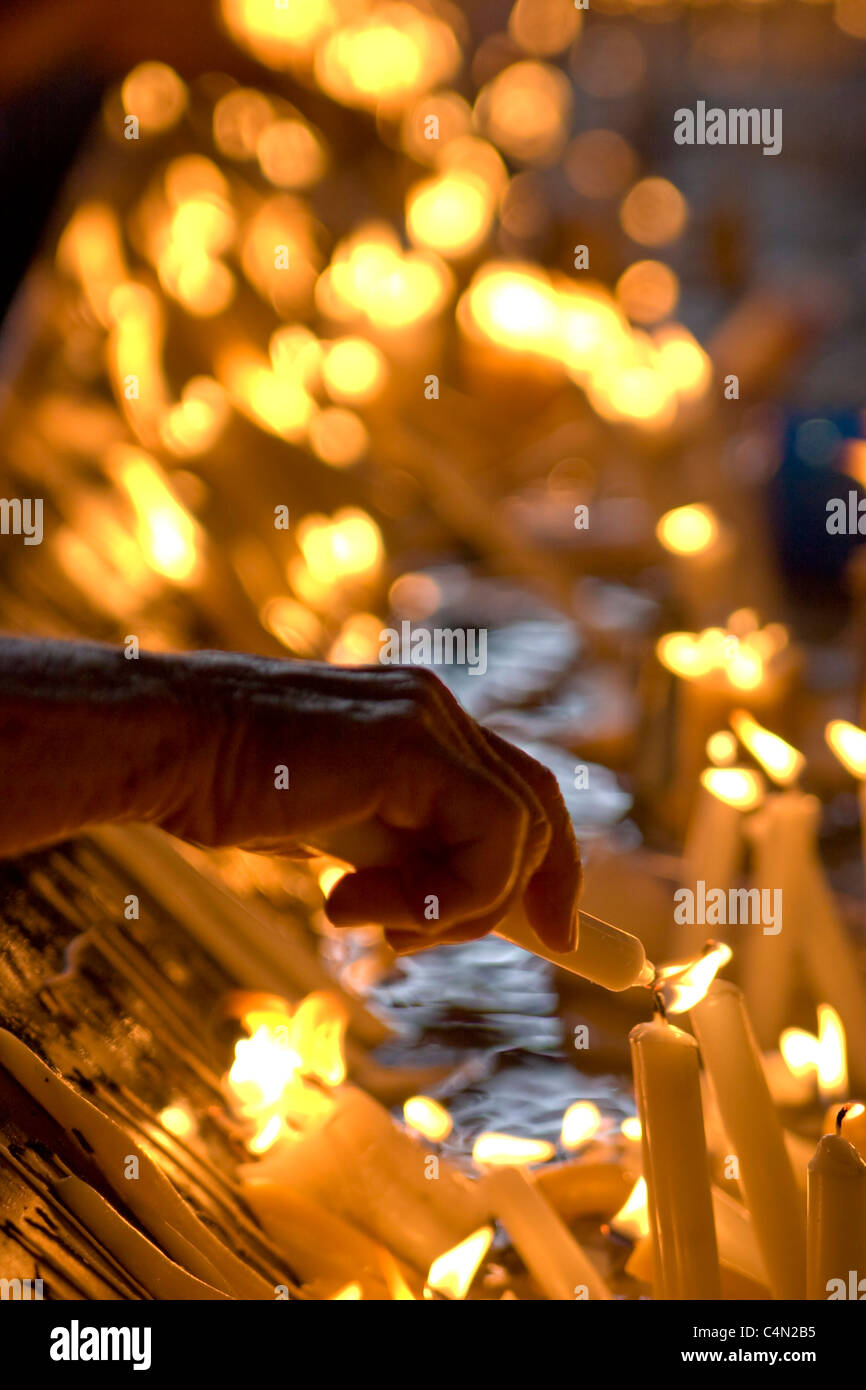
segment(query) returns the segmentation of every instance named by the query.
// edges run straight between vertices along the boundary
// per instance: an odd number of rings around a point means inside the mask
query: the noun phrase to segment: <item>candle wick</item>
[[[851,1101],[841,1106],[836,1115],[835,1126],[837,1136],[841,1136],[843,1122],[852,1106]]]
[[[660,987],[658,986],[653,989],[653,1004],[654,1012],[664,1021],[666,1021],[666,1008],[664,999]]]

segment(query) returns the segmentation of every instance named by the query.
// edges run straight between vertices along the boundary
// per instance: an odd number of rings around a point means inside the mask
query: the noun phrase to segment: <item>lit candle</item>
[[[775,1298],[802,1298],[805,1284],[805,1215],[782,1131],[762,1067],[761,1058],[748,1017],[742,992],[728,981],[715,980],[702,1000],[690,1007],[690,1017],[713,1088],[724,1129],[738,1159],[740,1182]]]
[[[702,878],[709,886],[727,888],[734,878],[742,860],[743,842],[742,836],[744,814],[761,804],[764,783],[758,773],[736,767],[709,767],[701,773],[700,788],[685,841],[683,877],[688,885]]]
[[[808,1219],[807,1298],[814,1300],[860,1297],[860,1281],[866,1270],[866,1164],[853,1145],[837,1133],[823,1136],[809,1165],[807,1192]]]
[[[832,720],[826,727],[825,734],[828,744],[845,767],[858,781],[858,791],[860,810],[862,849],[864,868],[866,873],[866,731],[845,720]]]
[[[511,1166],[501,1166],[490,1172],[482,1182],[483,1196],[491,1212],[504,1226],[535,1282],[550,1300],[571,1301],[576,1299],[607,1300],[612,1296],[592,1263],[539,1189],[522,1169]]]
[[[719,1268],[700,1095],[698,1047],[694,1039],[660,1017],[638,1025],[629,1033],[637,1104],[642,1126],[643,1169],[647,1184],[653,1249],[653,1285],[656,1298],[680,1300],[718,1300],[721,1295]]]
[[[838,1133],[856,1148],[862,1157],[866,1160],[866,1105],[858,1101],[849,1101],[843,1105],[835,1104],[830,1106],[826,1113],[824,1123],[824,1134]]]

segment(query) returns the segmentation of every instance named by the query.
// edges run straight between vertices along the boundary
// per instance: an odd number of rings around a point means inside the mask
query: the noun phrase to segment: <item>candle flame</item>
[[[826,727],[825,736],[829,746],[850,773],[860,779],[866,779],[866,731],[845,720],[837,719],[829,722]]]
[[[632,1116],[625,1119],[621,1122],[620,1129],[622,1134],[627,1138],[634,1141],[640,1139],[642,1134],[642,1127],[641,1122],[638,1116]]]
[[[555,1148],[549,1141],[518,1137],[496,1132],[485,1132],[478,1136],[473,1147],[473,1159],[478,1165],[497,1166],[523,1166],[547,1161],[554,1156]]]
[[[663,1003],[666,1014],[678,1014],[686,1012],[695,1006],[706,994],[719,969],[729,962],[733,954],[731,949],[726,943],[709,942],[697,960],[688,963],[672,964],[658,969],[656,979],[656,990]]]
[[[601,1123],[601,1113],[594,1103],[587,1101],[579,1101],[568,1107],[563,1116],[561,1130],[561,1144],[568,1149],[577,1149],[597,1132]]]
[[[788,645],[788,631],[782,624],[769,624],[760,629],[754,610],[739,610],[729,616],[727,628],[711,627],[698,632],[672,632],[661,637],[656,646],[657,656],[663,665],[681,678],[695,680],[716,674],[721,675],[730,687],[740,690],[758,689],[764,679],[767,665]]]
[[[358,1301],[362,1299],[362,1289],[360,1284],[353,1282],[346,1285],[331,1297],[331,1301]]]
[[[419,1134],[433,1141],[441,1141],[447,1138],[453,1127],[453,1121],[447,1110],[432,1098],[424,1096],[414,1096],[404,1101],[403,1114],[405,1123]]]
[[[718,538],[719,528],[715,512],[709,507],[699,504],[678,507],[665,513],[656,524],[656,534],[664,548],[675,554],[692,555],[708,550]]]
[[[465,1298],[481,1263],[486,1255],[494,1235],[493,1226],[484,1226],[458,1244],[435,1259],[430,1266],[427,1278],[427,1288],[450,1298],[459,1300]]]
[[[830,1100],[846,1092],[848,1083],[846,1038],[844,1026],[838,1013],[829,1005],[821,1003],[818,1007],[818,1036],[798,1028],[786,1028],[780,1036],[780,1051],[791,1073],[796,1077],[815,1074],[822,1099]]]
[[[708,739],[706,745],[707,756],[712,763],[718,767],[729,766],[736,761],[738,748],[735,736],[729,730],[721,730],[712,734]]]
[[[803,755],[784,739],[763,727],[746,710],[734,710],[730,717],[730,722],[741,742],[777,784],[789,785],[797,779],[806,763]]]
[[[763,783],[760,774],[747,769],[724,767],[713,767],[703,771],[700,776],[701,783],[709,792],[720,800],[731,806],[744,811],[750,810],[758,806],[763,798]]]
[[[327,1091],[345,1081],[343,1042],[347,1021],[346,1009],[337,997],[324,991],[308,995],[294,1010],[282,999],[262,994],[243,994],[243,1023],[250,1036],[236,1042],[234,1061],[225,1082],[238,1111],[258,1127],[247,1145],[253,1153],[265,1153],[280,1137],[291,1137],[289,1125],[300,1128],[330,1113],[333,1103]]]
[[[611,1229],[618,1234],[634,1240],[647,1236],[650,1229],[646,1178],[641,1177],[635,1184],[626,1201],[610,1222]]]

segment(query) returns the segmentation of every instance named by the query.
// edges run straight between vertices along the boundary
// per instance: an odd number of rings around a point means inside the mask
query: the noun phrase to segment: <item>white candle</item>
[[[837,1134],[822,1137],[808,1169],[808,1261],[807,1298],[814,1300],[825,1300],[831,1297],[860,1298],[859,1280],[866,1277],[866,1164],[852,1144]],[[854,1292],[849,1291],[853,1274]]]
[[[723,1127],[738,1159],[740,1182],[775,1298],[802,1298],[805,1286],[805,1212],[785,1144],[784,1136],[762,1067],[761,1058],[748,1017],[742,992],[729,982],[716,979],[703,999],[689,1012],[718,1105]]]
[[[424,1145],[398,1128],[386,1110],[357,1087],[342,1086],[330,1093],[334,1108],[298,1138],[280,1138],[260,1161],[241,1170],[243,1179],[286,1185],[291,1191],[352,1223],[425,1274],[432,1260],[481,1226],[485,1214],[478,1185]]]
[[[490,1172],[482,1184],[484,1198],[491,1212],[504,1226],[536,1283],[550,1300],[571,1301],[577,1299],[606,1300],[611,1298],[608,1288],[590,1260],[528,1175],[520,1168],[503,1166]]]
[[[637,1105],[642,1127],[643,1170],[646,1178],[654,1258],[654,1290],[656,1298],[682,1300],[715,1300],[721,1297],[719,1268],[701,1104],[698,1049],[694,1039],[660,1017],[631,1029],[630,1040]]]
[[[736,877],[743,857],[745,817],[760,803],[763,792],[763,778],[751,770],[733,767],[710,767],[703,771],[686,835],[682,867],[683,884],[691,889],[702,880],[709,890],[719,888],[726,892]],[[695,935],[693,926],[684,923],[677,928],[672,953],[674,958],[695,955]]]
[[[781,931],[774,922],[771,931],[765,933],[763,924],[755,923],[745,929],[740,955],[742,983],[754,1031],[761,1046],[766,1049],[777,1045],[780,1032],[788,1018],[794,979],[798,932],[804,928],[802,909],[802,862],[811,838],[811,819],[807,808],[810,798],[795,790],[787,790],[771,795],[750,820],[747,833],[752,843],[754,860],[753,883],[759,892],[779,893],[782,910]]]

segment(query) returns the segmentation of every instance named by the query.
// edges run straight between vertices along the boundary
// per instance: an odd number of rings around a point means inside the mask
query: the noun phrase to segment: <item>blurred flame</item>
[[[610,1221],[611,1228],[619,1234],[633,1240],[641,1239],[649,1234],[650,1228],[646,1179],[641,1177],[635,1184],[627,1200]]]
[[[310,514],[298,525],[297,538],[307,569],[314,580],[326,586],[376,571],[383,557],[384,549],[381,534],[376,524],[368,514],[360,509],[347,507],[337,511],[331,519],[319,514]]]
[[[690,555],[702,552],[711,547],[718,537],[719,529],[715,513],[711,508],[700,504],[681,506],[665,513],[659,520],[656,527],[656,535],[666,549],[677,554]]]
[[[504,1165],[509,1166],[520,1166],[547,1161],[554,1156],[555,1150],[554,1146],[546,1140],[530,1139],[493,1132],[483,1132],[475,1141],[472,1155],[475,1163],[492,1166]]]
[[[666,634],[657,641],[656,654],[666,668],[682,678],[696,680],[718,673],[734,688],[742,690],[757,689],[764,680],[767,666],[788,644],[788,631],[782,624],[769,624],[760,629],[756,615],[749,610],[742,610],[729,616],[727,629],[707,628],[698,633],[680,632]]]
[[[353,1282],[346,1285],[336,1293],[331,1296],[331,1301],[358,1301],[362,1299],[362,1288],[359,1283]]]
[[[431,1263],[427,1278],[427,1288],[453,1299],[464,1299],[480,1266],[488,1251],[494,1234],[493,1226],[484,1226]]]
[[[441,1141],[447,1138],[453,1127],[453,1121],[447,1110],[436,1101],[431,1098],[423,1096],[414,1096],[404,1101],[403,1112],[405,1123],[416,1132],[433,1141]]]
[[[728,766],[736,761],[738,746],[735,736],[729,730],[719,730],[710,736],[706,744],[706,753],[711,762],[718,766]]]
[[[160,1122],[166,1130],[177,1137],[184,1137],[190,1134],[195,1126],[193,1118],[187,1108],[182,1105],[171,1105],[163,1109],[158,1116]]]
[[[125,78],[121,87],[121,97],[126,114],[137,116],[141,131],[148,133],[161,133],[175,124],[185,109],[187,102],[187,91],[185,85],[174,69],[161,62],[149,61],[136,66]]]
[[[779,736],[761,726],[746,710],[734,710],[730,717],[731,724],[739,739],[775,782],[781,785],[789,785],[797,779],[805,764],[805,759],[799,751]]]
[[[866,731],[847,721],[838,719],[829,722],[824,730],[827,743],[848,771],[858,778],[862,779],[866,778]]]
[[[780,1037],[780,1051],[790,1071],[798,1077],[815,1073],[821,1098],[828,1100],[846,1094],[848,1086],[847,1055],[845,1030],[839,1015],[829,1004],[818,1004],[818,1037],[800,1028],[785,1028]]]
[[[763,798],[763,783],[759,774],[749,769],[712,767],[701,772],[700,779],[702,785],[720,800],[731,806],[743,811],[750,810],[759,805]]]
[[[717,973],[732,957],[732,949],[725,943],[708,943],[702,955],[694,962],[674,964],[660,968],[657,972],[656,990],[663,1002],[666,1014],[680,1014],[691,1009],[705,996]]]
[[[252,1152],[263,1153],[281,1136],[288,1136],[287,1122],[294,1125],[328,1114],[332,1103],[325,1088],[338,1087],[346,1079],[343,1042],[348,1017],[338,997],[322,991],[307,996],[293,1011],[285,1001],[264,995],[243,996],[248,1000],[242,1021],[250,1036],[235,1043],[235,1057],[226,1082],[240,1114],[257,1123],[257,1130],[247,1144]]]
[[[561,1142],[564,1147],[570,1149],[577,1149],[597,1132],[601,1123],[601,1113],[594,1103],[586,1101],[579,1101],[568,1107],[563,1116],[561,1128]]]
[[[148,563],[159,573],[178,582],[194,579],[199,566],[197,547],[199,539],[199,527],[177,500],[156,461],[143,451],[118,444],[109,453],[106,467],[117,483],[128,495],[138,517],[138,539]]]
[[[642,1128],[640,1120],[638,1116],[632,1116],[625,1119],[621,1122],[620,1129],[623,1135],[630,1140],[635,1141],[640,1139],[642,1134]]]
[[[408,235],[415,245],[426,247],[445,256],[461,257],[477,249],[486,237],[492,221],[493,207],[487,188],[478,177],[457,170],[415,185],[407,195],[406,222]]]

